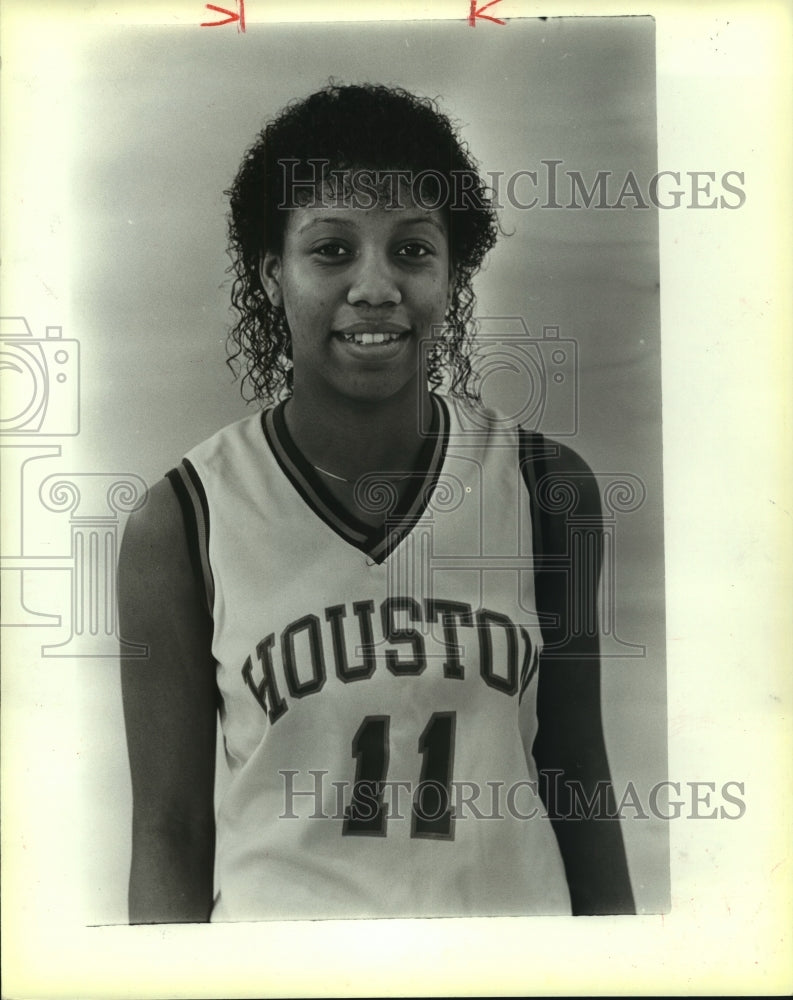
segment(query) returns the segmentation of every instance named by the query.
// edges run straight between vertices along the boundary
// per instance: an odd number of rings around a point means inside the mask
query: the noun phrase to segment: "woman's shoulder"
[[[125,526],[118,561],[118,587],[119,609],[127,636],[140,635],[164,623],[181,621],[193,628],[206,619],[209,606],[207,594],[203,585],[195,543],[185,518],[183,506],[169,479],[163,478],[149,488],[144,503],[130,515]]]
[[[588,462],[573,444],[560,441],[541,432],[519,428],[521,472],[538,506],[544,513],[571,515],[575,517],[590,516],[599,516],[601,511],[600,494],[596,476]]]
[[[539,431],[519,427],[518,431],[523,453],[532,460],[543,464],[547,472],[574,476],[578,475],[587,478],[594,475],[590,465],[573,443],[562,441]]]
[[[125,526],[119,562],[128,569],[140,566],[148,575],[160,568],[178,569],[181,562],[180,555],[186,552],[182,512],[178,499],[168,479],[164,477],[148,488],[143,504],[130,514]]]

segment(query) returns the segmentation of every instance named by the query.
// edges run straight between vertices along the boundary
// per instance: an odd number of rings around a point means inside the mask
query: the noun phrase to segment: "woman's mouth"
[[[406,335],[407,331],[403,332],[343,332],[338,335],[346,342],[355,344],[361,346],[386,344],[398,340]]]

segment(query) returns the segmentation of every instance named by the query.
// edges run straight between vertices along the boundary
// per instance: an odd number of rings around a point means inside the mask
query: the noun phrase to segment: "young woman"
[[[131,922],[341,917],[632,912],[633,903],[601,730],[597,634],[574,626],[568,595],[585,589],[587,610],[594,608],[598,553],[587,563],[570,552],[566,515],[544,487],[566,486],[591,529],[600,514],[594,477],[577,455],[477,408],[472,352],[472,278],[498,234],[495,217],[474,163],[446,117],[429,101],[395,88],[333,85],[286,109],[264,129],[244,159],[231,192],[230,241],[234,261],[232,359],[245,365],[243,384],[265,407],[200,444],[151,491],[147,505],[129,520],[120,557],[119,582],[122,633],[149,646],[149,659],[122,664],[122,684],[134,799],[130,908]],[[216,821],[213,803],[217,713],[231,775]]]

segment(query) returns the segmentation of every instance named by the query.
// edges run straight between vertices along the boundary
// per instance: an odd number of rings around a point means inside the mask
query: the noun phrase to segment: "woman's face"
[[[284,308],[291,332],[295,397],[308,395],[331,402],[333,396],[369,402],[384,400],[411,386],[418,389],[426,384],[421,367],[420,343],[433,337],[433,326],[442,323],[449,301],[451,277],[447,227],[441,212],[419,208],[407,198],[398,209],[378,205],[369,209],[342,205],[301,207],[290,210],[281,255],[266,253],[261,266],[262,281],[272,302]]]

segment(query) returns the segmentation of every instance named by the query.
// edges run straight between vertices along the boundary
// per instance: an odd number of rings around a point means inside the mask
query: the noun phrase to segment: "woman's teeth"
[[[342,335],[345,341],[359,345],[367,345],[387,343],[398,339],[401,335],[397,333],[348,333]]]

